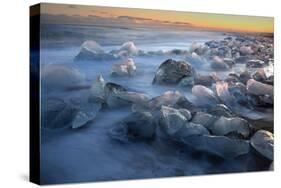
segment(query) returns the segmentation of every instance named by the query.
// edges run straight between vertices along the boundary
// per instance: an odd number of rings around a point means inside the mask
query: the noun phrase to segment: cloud
[[[88,15],[89,18],[102,18],[100,16],[94,15]]]
[[[134,17],[130,16],[118,16],[119,19],[124,19],[135,20],[148,21],[153,21],[153,19],[147,18]]]
[[[186,22],[172,22],[172,23],[180,25],[187,25],[191,26],[193,24]]]
[[[137,21],[149,22],[154,23],[169,25],[187,26],[191,26],[193,25],[187,22],[180,22],[176,21],[178,22],[166,21],[156,20],[149,18],[134,17],[132,16],[119,16],[116,18],[124,20]]]
[[[59,23],[64,24],[62,23],[77,24],[91,24],[112,25],[117,24],[127,26],[142,25],[161,26],[188,27],[193,27],[193,25],[189,23],[185,22],[178,22],[166,21],[156,20],[149,18],[145,18],[130,16],[113,16],[105,17],[100,14],[99,15],[95,14],[92,14],[87,16],[83,16],[76,14],[69,16],[71,15],[66,15],[62,14],[58,15],[48,14],[43,14],[42,17],[42,21],[45,23]]]

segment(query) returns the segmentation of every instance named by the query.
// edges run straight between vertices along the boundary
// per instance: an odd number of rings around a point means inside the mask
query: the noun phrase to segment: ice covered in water
[[[251,155],[249,148],[249,139],[232,139],[236,136],[232,133],[236,124],[230,126],[231,130],[222,133],[215,130],[218,126],[220,131],[226,121],[219,121],[213,130],[222,136],[214,135],[210,127],[222,116],[229,118],[246,118],[257,131],[261,127],[272,130],[272,119],[267,118],[267,114],[272,115],[271,108],[256,108],[256,106],[247,106],[233,110],[227,102],[233,99],[228,97],[228,88],[242,81],[245,85],[255,71],[245,66],[247,61],[253,59],[260,59],[265,62],[265,66],[269,64],[266,59],[271,56],[272,47],[262,42],[264,47],[260,48],[242,37],[237,41],[235,37],[226,39],[222,33],[212,33],[189,31],[154,30],[139,28],[113,28],[92,26],[82,28],[92,35],[79,40],[78,44],[57,48],[47,47],[42,49],[42,55],[44,62],[48,63],[52,62],[59,63],[46,69],[42,66],[42,87],[49,86],[59,88],[49,93],[42,90],[44,97],[54,97],[66,102],[53,102],[45,108],[52,114],[46,118],[54,129],[42,129],[42,182],[52,183],[78,181],[96,181],[117,179],[161,177],[166,176],[204,174],[266,169],[270,166],[263,160],[258,164],[262,167],[255,164],[260,158]],[[169,116],[169,126],[177,139],[170,139],[162,136],[158,125],[154,124],[163,106],[174,109],[168,114],[178,114]],[[161,76],[163,70],[158,72],[165,83],[176,78],[175,84],[151,84],[159,66],[169,59],[173,59],[174,67],[165,69],[168,74]],[[125,62],[126,66],[120,67],[123,72],[135,71],[134,76],[125,76],[112,77],[110,73],[112,66]],[[55,124],[49,119],[55,119],[78,129],[69,129],[57,130]],[[179,74],[183,67],[189,66],[197,72],[191,75],[192,80],[186,79],[187,74]],[[215,56],[228,69],[215,69],[210,66]],[[246,56],[240,53],[240,46],[250,46],[254,53]],[[113,139],[110,133],[113,129],[117,131],[115,136],[124,136],[128,138],[143,138],[140,140],[131,139],[119,140]],[[182,80],[189,85],[184,87],[179,87],[177,82]],[[126,125],[124,130],[115,129],[119,123]],[[213,161],[209,154],[224,158]],[[148,122],[152,127],[141,125],[144,120]],[[81,58],[72,62],[78,52]],[[126,62],[126,58],[133,58],[133,62]],[[84,102],[71,102],[73,98]],[[227,82],[228,87],[219,84],[223,82]],[[80,46],[84,39],[91,39]],[[215,84],[222,86],[216,91]],[[73,120],[67,121],[70,113]],[[233,79],[228,82],[230,72]],[[255,53],[260,52],[265,55],[259,56]],[[243,71],[248,71],[247,76],[243,75]],[[72,106],[75,114],[71,115]],[[249,167],[249,160],[254,164]],[[133,110],[137,115],[131,116]],[[244,137],[249,136],[242,131]],[[178,126],[171,126],[176,122]]]
[[[114,64],[111,69],[111,75],[114,76],[133,76],[135,74],[136,70],[136,66],[132,58],[129,58],[123,62],[119,64]]]
[[[92,101],[97,102],[101,102],[99,103],[105,102],[105,93],[104,89],[105,85],[105,81],[103,77],[101,76],[103,75],[98,75],[95,80],[92,84],[90,89],[90,93],[89,100]]]
[[[104,53],[104,51],[100,45],[95,41],[89,40],[90,41],[86,41],[81,45],[81,49],[83,49],[83,48],[87,50],[92,52],[93,53],[97,54],[102,53]]]
[[[206,55],[207,51],[208,53],[209,48],[203,44],[202,44],[195,42],[191,44],[191,45],[189,50],[192,54],[193,52],[199,55]]]
[[[46,89],[51,91],[58,90],[63,90],[70,89],[81,86],[85,83],[85,77],[81,72],[76,69],[73,68],[66,65],[56,64],[50,64],[45,66],[41,69],[42,87],[44,89]]]
[[[120,52],[118,53],[126,52],[128,56],[137,55],[138,51],[139,51],[135,45],[134,42],[130,41],[127,42],[124,43],[124,45],[123,43],[120,49],[119,50]]]
[[[78,109],[73,105],[64,101],[64,100],[56,98],[50,98],[48,99],[43,99],[41,105],[42,105],[41,112],[41,122],[42,128],[51,129],[60,129],[64,128],[72,126],[71,125],[71,123],[78,112]]]
[[[86,41],[81,45],[80,52],[75,56],[74,60],[77,61],[82,61],[99,60],[110,60],[117,59],[119,58],[118,54],[113,54],[109,52],[105,52],[102,48],[97,42],[93,41]]]
[[[75,115],[73,121],[71,122],[71,126],[74,130],[75,129],[79,128],[87,124],[86,123],[90,122],[88,121],[94,120],[98,113],[101,108],[101,104],[99,103],[87,103],[89,104],[84,104],[84,105],[79,107],[78,109],[79,109],[78,113]]]

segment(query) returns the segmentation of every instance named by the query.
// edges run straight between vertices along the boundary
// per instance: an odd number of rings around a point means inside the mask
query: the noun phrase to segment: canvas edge
[[[29,134],[30,132],[29,139],[29,181],[36,184],[41,184],[40,177],[40,13],[41,9],[40,4],[36,4],[29,7],[30,22],[29,27],[30,31],[29,32],[30,47],[29,48],[30,52],[29,77],[29,119],[30,123]]]

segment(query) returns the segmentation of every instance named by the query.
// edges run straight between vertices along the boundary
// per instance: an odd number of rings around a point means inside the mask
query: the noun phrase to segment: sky
[[[247,16],[222,14],[200,13],[193,12],[173,11],[145,9],[114,8],[114,7],[91,6],[79,5],[57,4],[43,4],[40,11],[44,14],[58,15],[73,16],[80,16],[84,17],[95,16],[107,18],[116,18],[121,17],[133,19],[135,18],[135,22],[152,22],[157,21],[171,23],[182,24],[188,26],[196,27],[206,29],[227,31],[248,32],[263,32],[274,33],[274,21],[273,17]]]

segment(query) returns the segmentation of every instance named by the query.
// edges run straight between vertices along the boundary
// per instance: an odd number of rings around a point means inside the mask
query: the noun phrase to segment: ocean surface
[[[97,117],[82,128],[75,130],[71,129],[55,130],[41,129],[41,177],[42,183],[52,183],[88,181],[98,181],[145,178],[177,176],[249,171],[256,170],[258,162],[253,160],[248,156],[223,161],[195,152],[190,149],[170,141],[156,140],[149,142],[142,142],[122,143],[112,139],[108,133],[117,123],[130,113],[130,109],[115,110],[104,110],[98,113]],[[220,32],[200,31],[173,28],[117,27],[74,25],[61,25],[43,24],[41,38],[41,67],[51,64],[62,64],[76,69],[85,77],[86,85],[91,85],[98,75],[102,75],[106,82],[113,82],[124,86],[130,90],[144,92],[150,97],[155,97],[168,90],[178,90],[189,99],[193,100],[190,89],[173,86],[165,86],[151,85],[154,75],[159,65],[167,59],[186,60],[183,56],[176,55],[172,56],[166,55],[149,57],[139,56],[133,57],[137,69],[135,77],[110,77],[111,65],[122,62],[121,60],[74,61],[75,56],[79,53],[81,44],[88,40],[93,40],[100,44],[105,51],[118,50],[126,41],[133,41],[137,48],[146,52],[151,51],[180,49],[188,51],[193,42],[202,43],[212,40],[219,40],[225,38],[225,33]],[[224,72],[214,72],[208,64],[193,64],[198,73],[205,75],[216,74],[222,78],[230,72],[240,72],[244,70],[244,65],[236,66],[233,70]],[[85,91],[51,92],[42,91],[42,97],[64,97],[78,96]]]

